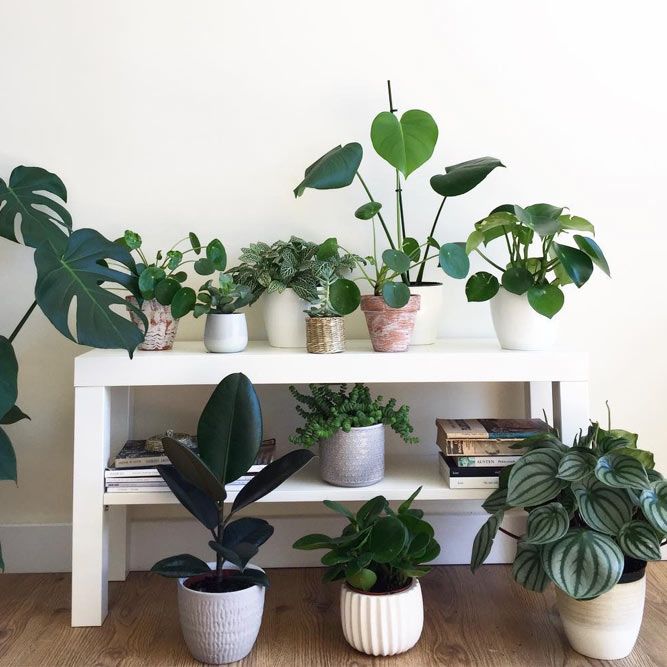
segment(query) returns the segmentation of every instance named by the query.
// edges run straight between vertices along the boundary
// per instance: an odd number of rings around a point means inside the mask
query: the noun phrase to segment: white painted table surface
[[[242,371],[256,384],[325,383],[330,382],[403,383],[523,382],[527,391],[529,416],[541,417],[543,409],[560,430],[566,443],[588,420],[588,356],[585,352],[561,349],[544,352],[502,351],[495,339],[447,339],[430,346],[414,346],[404,353],[374,353],[368,340],[347,341],[345,353],[329,355],[308,354],[304,349],[272,349],[266,341],[252,341],[244,352],[233,354],[207,354],[201,342],[180,342],[169,352],[136,352],[132,360],[121,350],[93,350],[75,359],[75,413],[73,495],[72,626],[101,626],[108,611],[108,580],[123,580],[127,573],[127,504],[161,504],[177,502],[170,493],[105,494],[104,471],[109,459],[112,424],[117,439],[132,437],[132,387],[146,386],[215,385],[227,374]],[[262,500],[275,503],[318,502],[325,498],[343,501],[364,500],[381,493],[391,500],[404,500],[417,486],[424,485],[419,499],[447,502],[482,499],[489,493],[484,490],[450,490],[439,477],[436,453],[431,456],[388,458],[385,480],[371,487],[352,489],[331,486],[319,481],[316,462]]]

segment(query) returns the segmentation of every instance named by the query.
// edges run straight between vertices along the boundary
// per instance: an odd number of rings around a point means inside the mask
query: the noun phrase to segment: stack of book
[[[436,419],[437,444],[440,449],[439,464],[440,472],[450,488],[498,488],[500,474],[503,468],[517,462],[524,451],[519,445],[524,438],[548,431],[548,426],[544,421],[537,419]]]

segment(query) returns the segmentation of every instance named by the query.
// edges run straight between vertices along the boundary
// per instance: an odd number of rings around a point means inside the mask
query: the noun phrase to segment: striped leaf
[[[644,467],[647,471],[653,469],[655,466],[655,462],[653,453],[646,450],[638,449],[636,448],[624,447],[614,450],[614,454],[624,454],[638,460]]]
[[[504,512],[500,510],[489,517],[479,530],[474,540],[471,558],[471,570],[474,572],[482,565],[488,556],[503,518]]]
[[[570,520],[567,510],[559,502],[554,502],[534,509],[529,513],[527,523],[527,529],[524,541],[531,544],[543,544],[554,541],[561,538],[568,532]]]
[[[638,437],[637,433],[633,433],[619,429],[614,429],[610,430],[598,429],[597,438],[597,446],[604,454],[618,448],[636,448]]]
[[[543,592],[549,583],[550,580],[542,564],[542,549],[541,545],[532,544],[521,541],[517,546],[517,551],[512,568],[512,576],[515,581],[527,589],[536,592]]]
[[[648,522],[657,530],[662,534],[667,533],[667,481],[662,480],[652,482],[650,488],[643,491],[640,497],[640,506]]]
[[[624,525],[619,532],[617,539],[622,550],[628,555],[634,558],[645,561],[654,560],[661,560],[660,538],[654,529],[644,521],[638,520],[633,520]]]
[[[650,482],[658,481],[664,479],[663,475],[659,472],[655,470],[651,469],[650,469],[648,470],[647,471],[647,475],[649,479]]]
[[[624,559],[622,551],[612,538],[594,531],[583,529],[574,529],[558,541],[547,544],[542,547],[542,564],[548,576],[562,590],[575,599],[588,599],[596,597],[611,589],[618,581],[623,573]]]
[[[650,484],[644,466],[635,458],[619,452],[619,450],[614,450],[599,459],[595,467],[595,474],[598,480],[611,487],[621,488],[646,489],[650,488]]]
[[[564,454],[560,449],[555,447],[535,449],[525,454],[518,462],[513,465],[508,481],[508,504],[514,507],[522,507],[539,505],[556,497],[561,489],[561,482],[557,477],[560,460]]]
[[[640,495],[642,491],[641,489],[632,489],[628,488],[626,490],[631,500],[635,506],[640,507]],[[649,482],[653,482],[658,481],[664,479],[661,473],[653,469],[647,469],[646,471]]]
[[[573,487],[579,508],[579,512],[586,523],[593,529],[607,534],[616,535],[624,524],[630,520],[633,512],[633,505],[625,490],[610,487],[594,478],[577,483]]]
[[[494,514],[500,510],[504,510],[508,508],[507,501],[507,489],[501,489],[497,489],[489,495],[482,505],[482,507],[488,514]]]
[[[597,461],[597,458],[590,450],[582,448],[574,448],[564,454],[560,462],[558,469],[558,477],[563,480],[568,481],[579,481],[588,477],[594,472]]]

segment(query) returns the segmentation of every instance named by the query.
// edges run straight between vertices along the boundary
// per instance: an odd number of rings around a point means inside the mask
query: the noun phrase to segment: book
[[[119,493],[168,492],[170,487],[159,477],[157,478],[149,478],[143,481],[138,481],[142,478],[121,478],[106,483],[106,491],[110,493]],[[226,485],[225,489],[230,492],[234,492],[239,490],[245,486],[255,475],[246,475]]]
[[[438,418],[436,422],[438,437],[447,440],[494,440],[521,439],[549,431],[548,426],[542,419],[497,419],[493,418],[473,419],[448,419]]]
[[[450,475],[450,469],[443,455],[439,456],[439,470],[442,477],[450,489],[487,489],[492,490],[499,487],[499,476],[493,476],[458,477]]]
[[[502,455],[500,456],[458,456],[454,457],[455,464],[459,467],[479,468],[488,467],[505,467],[511,465],[521,459],[521,455]]]
[[[523,448],[511,448],[512,445],[520,443],[522,441],[517,439],[490,440],[476,439],[464,440],[460,439],[454,440],[441,440],[439,431],[437,445],[445,455],[457,457],[462,456],[470,457],[489,456],[497,457],[502,456],[513,457],[527,451]]]
[[[450,472],[450,477],[466,477],[499,476],[503,468],[502,466],[468,467],[470,466],[458,466],[456,458],[444,456],[441,452],[440,456],[444,458]]]

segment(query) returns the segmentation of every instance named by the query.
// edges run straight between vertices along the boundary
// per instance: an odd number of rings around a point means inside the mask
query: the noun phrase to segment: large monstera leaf
[[[37,269],[35,295],[39,306],[54,326],[64,335],[77,343],[98,348],[125,348],[131,356],[144,335],[130,320],[112,310],[111,306],[125,306],[128,301],[101,286],[104,281],[116,283],[137,294],[135,263],[127,250],[107,239],[93,229],[81,229],[72,233],[70,237],[63,237],[57,247],[45,241],[36,249],[34,258]],[[68,322],[68,314],[74,298],[76,301],[76,332],[71,331]],[[107,260],[112,260],[125,266],[132,275],[107,266]],[[143,314],[135,309],[146,324]]]
[[[16,233],[17,227],[24,244],[34,248],[45,242],[59,246],[71,231],[72,223],[70,214],[58,200],[67,201],[67,192],[64,184],[58,176],[38,167],[17,166],[12,172],[8,184],[0,178],[0,235],[14,242],[21,241]]]

